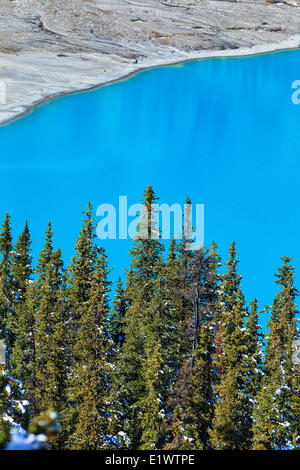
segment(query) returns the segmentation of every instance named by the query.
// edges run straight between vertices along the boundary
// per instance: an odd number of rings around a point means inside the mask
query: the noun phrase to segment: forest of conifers
[[[189,241],[184,235],[181,240],[172,240],[166,251],[160,239],[152,237],[151,206],[156,197],[150,185],[144,192],[144,203],[148,211],[148,217],[140,222],[140,230],[148,230],[149,237],[136,237],[131,252],[131,264],[126,272],[124,287],[120,279],[115,287],[111,285],[108,261],[96,238],[91,205],[88,206],[70,266],[65,270],[60,250],[53,250],[53,231],[49,223],[45,243],[34,268],[32,264],[30,233],[27,224],[16,242],[12,241],[10,216],[6,215],[0,236],[0,332],[6,348],[6,361],[0,379],[0,440],[2,448],[8,445],[11,428],[37,433],[46,432],[51,449],[75,449],[90,450],[113,449],[219,450],[228,449],[300,449],[300,371],[294,359],[294,346],[297,335],[296,289],[294,285],[294,269],[290,258],[284,256],[275,278],[278,291],[269,310],[268,336],[262,333],[259,323],[259,312],[256,298],[247,307],[243,293],[234,243],[230,246],[228,260],[222,265],[215,242],[209,248],[191,251],[187,248]],[[114,300],[110,304],[110,291],[114,289]]]

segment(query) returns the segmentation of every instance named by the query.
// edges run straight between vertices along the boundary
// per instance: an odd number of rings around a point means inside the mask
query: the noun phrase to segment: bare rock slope
[[[296,0],[287,3],[271,4],[263,0],[244,0],[237,2],[217,0],[51,0],[2,0],[0,6],[0,87],[6,90],[5,101],[2,93],[0,108],[0,124],[6,123],[30,110],[37,103],[63,93],[85,89],[118,79],[143,68],[197,58],[224,55],[239,55],[300,46],[300,10]]]

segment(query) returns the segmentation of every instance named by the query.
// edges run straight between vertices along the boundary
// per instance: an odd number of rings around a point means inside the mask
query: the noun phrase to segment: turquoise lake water
[[[55,231],[55,243],[62,248],[65,261],[69,261],[81,223],[82,211],[90,199],[95,209],[101,203],[117,204],[119,195],[127,195],[129,204],[139,202],[143,191],[151,183],[163,203],[184,203],[187,194],[196,203],[205,203],[205,245],[216,239],[223,258],[232,240],[236,240],[244,289],[248,300],[257,295],[261,306],[271,302],[275,290],[273,273],[280,264],[280,257],[286,254],[294,257],[296,269],[300,259],[299,175],[300,165],[300,105],[293,105],[291,83],[300,78],[300,51],[289,51],[249,58],[211,59],[144,71],[127,80],[93,91],[61,98],[35,109],[33,113],[0,129],[1,155],[0,215],[8,211],[12,217],[14,235],[18,235],[28,217],[32,234],[34,256],[41,250],[44,241],[42,236],[48,220],[52,221]],[[113,278],[122,273],[129,260],[128,253],[130,241],[104,241],[110,264],[114,267]]]

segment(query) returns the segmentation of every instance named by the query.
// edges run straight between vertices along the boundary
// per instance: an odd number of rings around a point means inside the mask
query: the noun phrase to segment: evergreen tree
[[[241,286],[241,277],[237,269],[239,261],[236,258],[236,247],[234,241],[229,248],[229,258],[225,265],[227,268],[225,274],[220,275],[220,284],[218,288],[218,300],[215,305],[216,338],[216,350],[215,357],[216,367],[218,371],[220,381],[221,379],[221,375],[225,372],[226,362],[225,345],[226,339],[230,344],[230,337],[235,328],[233,317],[234,316],[233,312],[238,303],[242,302],[242,308],[244,311],[244,301]]]
[[[253,431],[253,443],[252,448],[255,450],[274,450],[274,414],[273,391],[273,387],[270,379],[264,376],[262,380],[261,387],[257,399],[257,403],[253,413],[254,418]]]
[[[225,311],[231,313],[241,296],[241,276],[238,272],[238,264],[239,262],[236,258],[236,245],[233,241],[229,249],[229,258],[225,265],[227,268],[226,272],[221,278],[222,283],[220,289],[220,299],[223,304],[225,308]]]
[[[210,300],[209,305],[209,309],[210,311],[208,317],[211,320],[216,332],[217,326],[217,311],[219,292],[219,284],[221,279],[221,275],[219,273],[219,269],[221,265],[221,258],[218,253],[218,246],[214,240],[209,249],[209,265],[207,277],[206,281],[207,285],[207,292]]]
[[[144,395],[138,404],[141,411],[141,428],[142,432],[140,449],[144,450],[148,450],[161,448],[163,440],[163,419],[165,415],[165,401],[163,395],[164,390],[163,386],[164,376],[164,368],[160,342],[158,338],[152,337],[148,339],[146,349],[146,358],[144,366],[143,375],[145,382],[145,393]]]
[[[210,433],[212,446],[217,450],[236,449],[246,449],[250,447],[252,422],[250,413],[251,405],[247,393],[248,381],[253,379],[248,377],[248,358],[245,348],[245,336],[244,319],[246,312],[240,283],[241,277],[237,271],[237,265],[235,243],[230,247],[226,273],[222,277],[222,282],[220,288],[220,301],[217,307],[217,313],[220,319],[218,343],[218,348],[215,356],[217,369],[219,373],[218,383],[216,387],[216,401],[215,413]]]
[[[260,326],[258,322],[259,314],[258,310],[257,299],[254,299],[250,305],[251,309],[246,322],[245,337],[245,341],[246,351],[248,358],[249,362],[248,367],[248,372],[249,378],[251,378],[248,392],[251,397],[255,397],[259,388],[260,384],[263,374],[263,365],[262,361],[263,353],[262,349],[263,343],[262,338],[262,334],[260,331]]]
[[[290,394],[289,398],[290,402],[289,416],[290,420],[290,425],[287,443],[287,447],[291,449],[300,450],[300,366],[296,362],[293,353],[295,348],[292,348],[292,352],[288,350],[288,354],[289,354],[292,360],[289,364],[289,370],[288,370],[290,390]],[[292,345],[294,341],[294,336],[292,333]]]
[[[159,236],[154,221],[153,204],[156,199],[153,189],[150,185],[144,193],[144,212],[141,216],[137,238],[131,251],[132,261],[130,273],[130,282],[127,287],[126,293],[129,303],[125,318],[125,341],[123,345],[121,358],[114,376],[114,400],[118,408],[118,414],[121,418],[117,430],[126,432],[130,440],[130,447],[134,449],[140,446],[143,432],[142,417],[142,409],[140,405],[146,397],[149,390],[145,385],[146,379],[143,365],[145,360],[152,360],[147,358],[146,349],[147,343],[154,333],[152,328],[153,310],[150,305],[154,298],[157,299],[160,282],[156,282],[161,274],[163,264],[161,258],[163,247],[159,240]]]
[[[92,277],[90,288],[89,297],[85,306],[80,313],[78,332],[74,349],[74,355],[73,372],[76,379],[73,383],[72,396],[74,407],[73,416],[74,430],[69,440],[69,444],[72,448],[86,450],[98,450],[108,447],[107,436],[107,404],[109,389],[109,378],[111,367],[107,360],[108,336],[106,328],[106,322],[109,309],[108,299],[109,291],[108,270],[105,256],[103,252],[97,262],[96,269]]]
[[[69,436],[73,435],[76,424],[76,413],[74,413],[76,403],[74,402],[75,392],[78,387],[76,372],[77,364],[75,346],[78,341],[78,335],[81,317],[85,315],[89,301],[91,288],[96,270],[98,255],[100,251],[95,242],[95,228],[92,216],[92,205],[88,203],[87,208],[80,232],[76,242],[75,250],[75,254],[72,259],[68,272],[69,276],[69,286],[67,294],[68,300],[68,316],[69,314],[68,329],[67,360],[69,364],[68,371],[68,383],[67,387],[68,405],[68,415],[67,419]]]
[[[189,382],[191,394],[187,404],[186,415],[186,427],[188,434],[193,440],[193,444],[196,449],[206,450],[211,448],[210,441],[209,431],[211,427],[214,411],[214,398],[213,387],[216,381],[216,374],[214,369],[213,358],[214,349],[213,342],[213,327],[209,324],[204,323],[201,327],[198,344],[195,352],[194,365]]]
[[[171,314],[169,322],[174,331],[169,334],[174,343],[173,354],[174,374],[170,397],[170,411],[179,405],[181,410],[185,407],[189,392],[188,387],[188,382],[192,364],[193,356],[193,350],[195,335],[195,329],[193,329],[193,315],[195,305],[193,295],[191,295],[191,264],[193,257],[192,244],[191,201],[188,196],[186,201],[180,242],[175,243],[175,240],[171,240],[166,266],[166,302],[168,302],[168,309]],[[166,441],[170,442],[170,436],[168,436]]]
[[[173,344],[171,338],[173,331],[172,324],[172,320],[166,307],[165,292],[165,273],[163,264],[162,262],[160,273],[156,280],[157,287],[154,295],[146,312],[149,323],[145,340],[145,359],[142,371],[142,376],[144,379],[144,395],[140,401],[141,415],[142,415],[141,424],[142,435],[141,440],[141,449],[147,449],[161,448],[166,438],[164,420],[169,411],[169,401],[171,388],[173,384],[174,374],[171,355],[173,350]]]
[[[17,340],[15,341],[11,361],[11,369],[14,377],[22,383],[24,391],[24,397],[28,400],[30,413],[33,415],[37,414],[36,398],[35,359],[35,322],[36,294],[33,285],[29,285],[26,292],[24,302],[18,307],[18,319]]]
[[[182,410],[190,409],[190,404],[193,399],[193,391],[190,383],[194,365],[197,358],[195,353],[197,349],[201,327],[204,324],[208,322],[214,327],[213,320],[215,316],[217,298],[218,280],[218,271],[220,259],[216,252],[217,246],[213,243],[210,250],[198,249],[184,255],[184,249],[178,257],[181,261],[179,270],[184,273],[184,296],[187,301],[185,315],[184,328],[181,332],[181,337],[178,342],[182,345],[179,356],[181,359],[181,367],[176,379],[175,393],[173,394],[172,401],[173,406],[179,404]]]
[[[22,373],[24,348],[28,341],[28,334],[32,333],[32,331],[28,331],[26,327],[27,316],[25,312],[26,308],[25,304],[27,291],[30,287],[33,272],[31,250],[31,243],[29,230],[27,220],[24,229],[17,241],[14,249],[12,261],[12,272],[14,287],[14,294],[13,305],[15,314],[12,324],[12,329],[14,333],[15,341],[10,364],[10,368],[14,377],[21,379]]]
[[[95,243],[96,236],[94,222],[92,218],[92,207],[90,203],[88,203],[87,208],[80,233],[76,243],[75,254],[69,267],[70,281],[70,286],[68,296],[71,312],[72,321],[69,328],[70,345],[74,344],[79,324],[81,312],[89,298],[89,294],[96,266],[99,249]]]
[[[36,269],[35,271],[38,277],[38,281],[36,284],[37,286],[42,285],[42,284],[44,280],[49,263],[53,254],[53,236],[54,232],[52,231],[52,227],[50,222],[48,222],[45,239],[45,242],[44,247],[40,253],[39,256]]]
[[[113,344],[114,353],[117,354],[119,349],[121,348],[125,338],[124,331],[124,319],[126,314],[127,306],[125,292],[122,286],[122,282],[120,276],[117,283],[116,291],[111,312],[109,317],[108,324],[108,331]]]
[[[0,376],[0,447],[8,442],[9,432],[12,426],[21,426],[25,428],[28,424],[28,419],[27,402],[23,397],[23,391],[20,383],[11,376],[1,365]]]
[[[211,442],[215,450],[240,450],[250,448],[252,434],[251,403],[247,394],[248,380],[248,367],[247,354],[245,354],[245,334],[243,324],[244,308],[242,295],[240,297],[232,313],[230,326],[227,322],[227,328],[223,330],[223,343],[224,353],[222,363],[224,371],[216,388],[216,397],[217,399],[211,433]]]
[[[111,311],[109,305],[109,269],[104,251],[96,246],[91,204],[87,209],[68,274],[64,272],[60,249],[53,250],[53,233],[50,222],[47,228],[45,245],[39,256],[35,273],[32,266],[30,235],[27,222],[13,249],[10,219],[7,213],[0,234],[0,337],[5,344],[7,367],[0,371],[0,448],[8,442],[11,424],[21,426],[38,434],[46,427],[48,442],[43,448],[97,450],[109,448],[186,450],[191,449],[244,450],[300,449],[300,369],[294,353],[298,339],[295,275],[291,259],[285,256],[276,276],[279,291],[274,298],[264,362],[257,299],[253,301],[248,312],[242,290],[235,245],[231,245],[225,273],[219,276],[220,259],[214,241],[209,250],[191,250],[191,201],[187,199],[182,238],[179,243],[172,239],[165,262],[163,256],[163,247],[155,220],[153,205],[156,197],[150,185],[144,193],[144,211],[140,217],[137,236],[131,251],[132,260],[124,290],[119,278]],[[22,441],[26,446],[33,435],[29,434]],[[34,422],[29,429],[29,411]],[[59,412],[60,431],[55,423]],[[12,442],[7,447],[13,449],[16,444]],[[39,448],[38,438],[34,438],[35,445]]]
[[[278,449],[299,447],[299,367],[293,363],[293,354],[292,345],[296,338],[297,332],[295,316],[297,312],[295,301],[297,291],[294,286],[294,269],[291,263],[291,258],[283,257],[283,264],[276,275],[276,282],[282,289],[276,295],[273,303],[271,319],[269,323],[270,332],[268,338],[265,366],[265,376],[262,384],[262,388],[258,398],[258,406],[255,413],[254,438],[254,449]]]
[[[191,277],[190,266],[193,255],[191,247],[193,241],[192,237],[191,214],[191,201],[189,197],[187,197],[185,204],[184,218],[182,230],[182,236],[180,241],[176,247],[176,257],[174,269],[173,282],[171,276],[170,280],[173,285],[173,305],[171,304],[177,316],[177,327],[179,336],[178,341],[178,353],[180,357],[180,361],[182,365],[191,359],[191,339],[193,336],[191,331],[190,331],[191,335],[187,335],[186,332],[191,328],[191,317],[193,310],[193,299],[190,294],[190,283]]]
[[[257,405],[257,399],[263,376],[263,365],[262,360],[263,354],[262,347],[263,345],[262,336],[258,322],[259,313],[258,312],[257,299],[255,299],[250,304],[251,308],[247,320],[245,328],[245,350],[246,354],[245,359],[245,392],[244,397],[247,403],[249,418],[251,421],[251,429],[249,438],[252,442],[253,436],[253,416],[254,410]]]
[[[90,289],[97,261],[97,257],[99,250],[94,241],[96,237],[94,222],[92,218],[92,206],[88,202],[86,214],[85,212],[86,217],[83,221],[83,224],[75,248],[75,255],[72,260],[70,268],[71,279],[70,294],[70,299],[75,308],[88,300]]]
[[[191,450],[193,447],[192,442],[191,444],[192,439],[185,436],[184,431],[183,422],[182,411],[179,405],[177,405],[174,410],[172,427],[171,432],[171,438],[172,436],[171,442],[165,445],[164,450]]]
[[[15,245],[12,262],[12,275],[14,279],[15,287],[15,296],[16,294],[15,303],[23,303],[25,300],[25,296],[28,285],[31,281],[33,272],[31,250],[31,243],[30,234],[27,221],[26,221],[23,232],[18,239]]]
[[[15,320],[15,314],[12,308],[13,290],[13,283],[11,271],[12,257],[12,241],[10,217],[6,212],[5,218],[0,235],[0,337],[6,341],[6,348],[8,359],[9,359],[12,352],[13,344],[15,339],[14,334],[13,327]]]
[[[191,299],[192,309],[188,325],[189,326],[190,336],[192,339],[190,347],[191,366],[193,366],[194,356],[198,341],[201,324],[208,319],[210,321],[214,318],[217,298],[216,269],[216,260],[215,256],[210,256],[209,251],[202,249],[194,251],[190,259],[189,268],[189,284],[186,295]]]
[[[61,294],[64,275],[60,249],[51,254],[47,267],[43,272],[43,282],[39,279],[37,282],[39,294],[38,304],[35,313],[35,367],[36,389],[36,399],[38,414],[43,413],[51,409],[60,412],[63,410],[65,399],[65,386],[66,376],[65,357],[66,353],[65,342],[65,337],[67,330],[65,329],[64,304]]]
[[[183,325],[187,323],[188,313],[189,309],[187,307],[190,303],[186,296],[182,287],[182,281],[181,262],[178,256],[178,246],[172,237],[164,270],[165,275],[164,288],[164,307],[166,318],[166,325],[169,329],[165,332],[169,336],[167,344],[168,350],[166,352],[168,355],[166,359],[170,374],[171,374],[172,388],[174,388],[176,378],[182,365],[182,355],[185,342]]]
[[[42,298],[42,288],[45,277],[46,269],[50,262],[53,253],[52,240],[53,234],[50,222],[47,227],[45,245],[39,256],[36,271],[38,278],[36,282],[30,283],[31,269],[30,240],[28,226],[26,222],[24,230],[17,242],[14,253],[13,264],[14,281],[20,294],[18,298],[18,303],[16,309],[17,315],[15,324],[16,336],[11,362],[11,367],[13,375],[22,382],[25,392],[25,396],[29,402],[29,408],[32,415],[36,417],[39,411],[37,395],[39,394],[36,376],[37,367],[36,342],[36,327],[35,322],[37,309]],[[42,338],[42,344],[46,338]]]

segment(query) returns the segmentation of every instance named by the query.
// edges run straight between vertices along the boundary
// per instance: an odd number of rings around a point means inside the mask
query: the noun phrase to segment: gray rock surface
[[[86,89],[119,79],[144,68],[198,58],[226,55],[242,55],[300,46],[300,9],[296,0],[285,3],[270,4],[263,0],[244,0],[236,2],[217,0],[16,0],[1,0],[0,11],[0,103],[0,124],[6,123],[27,112],[38,103],[62,94]]]

